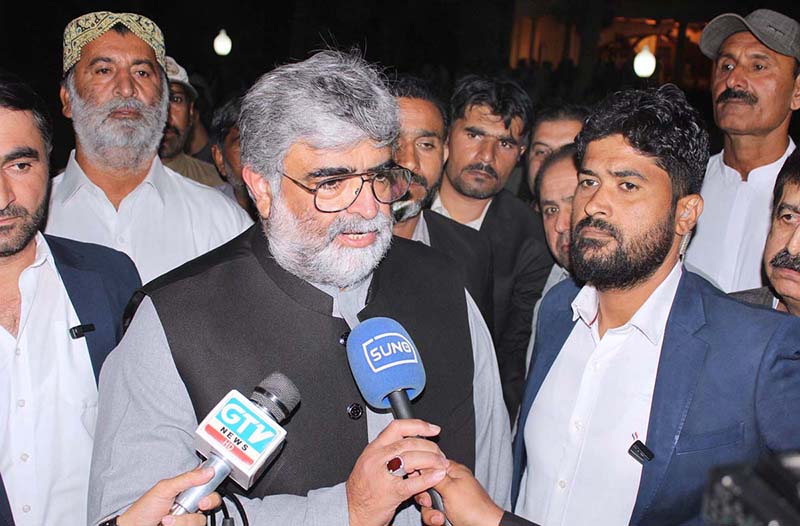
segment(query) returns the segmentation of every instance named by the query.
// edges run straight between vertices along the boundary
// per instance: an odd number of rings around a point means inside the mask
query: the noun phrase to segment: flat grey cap
[[[728,13],[720,15],[711,20],[702,32],[700,43],[700,48],[703,54],[713,60],[717,58],[720,47],[727,38],[733,34],[746,31],[750,32],[764,45],[776,52],[800,60],[800,23],[793,19],[780,13],[767,9],[758,9],[745,17],[732,13]]]

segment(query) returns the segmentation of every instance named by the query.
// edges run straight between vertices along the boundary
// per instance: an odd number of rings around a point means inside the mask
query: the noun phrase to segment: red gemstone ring
[[[402,458],[399,456],[395,456],[386,463],[386,468],[389,473],[394,476],[401,477],[405,477],[407,474],[404,468],[404,464]]]

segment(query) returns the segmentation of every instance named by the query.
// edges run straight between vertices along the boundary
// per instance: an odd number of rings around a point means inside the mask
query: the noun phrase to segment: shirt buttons
[[[24,462],[25,462],[30,458],[28,454],[26,453],[24,453],[20,455],[20,459]]]
[[[579,432],[583,430],[583,426],[582,422],[578,421],[575,421],[574,424],[575,429]]]
[[[559,480],[558,483],[559,488],[564,489],[566,488],[566,481],[564,480]]]
[[[29,513],[31,511],[31,507],[27,504],[22,507],[22,511],[25,513]]]
[[[22,352],[20,348],[16,347],[18,348],[15,348],[15,354],[16,356],[20,356]]]
[[[358,403],[351,403],[347,408],[347,413],[350,419],[355,420],[359,420],[362,416],[364,411],[362,406]]]
[[[348,338],[350,334],[350,331],[345,331],[339,336],[338,343],[343,346],[346,346]]]
[[[124,244],[126,243],[126,239],[125,237],[120,235],[120,236],[117,237],[117,242],[120,244]]]
[[[19,399],[17,402],[17,406],[21,408],[26,406],[26,401],[23,399]]]

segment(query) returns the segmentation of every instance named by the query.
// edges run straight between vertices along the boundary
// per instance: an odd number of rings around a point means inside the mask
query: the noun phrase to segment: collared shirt
[[[571,276],[568,270],[556,263],[553,266],[542,291],[541,298],[536,303],[533,312],[531,336],[526,353],[526,376],[529,369],[534,347],[538,317],[538,313],[542,302],[546,294],[556,285]]]
[[[253,223],[243,210],[217,190],[192,181],[163,166],[156,155],[148,174],[142,182],[121,201],[117,211],[102,189],[89,180],[77,162],[73,150],[65,171],[53,179],[47,233],[81,241],[104,245],[125,253],[133,260],[144,283],[228,241],[249,227]]]
[[[704,209],[699,219],[695,237],[690,244],[686,257],[686,268],[698,273],[726,292],[731,292],[762,287],[762,259],[765,242],[770,228],[773,191],[777,176],[786,159],[795,150],[795,144],[790,138],[788,147],[782,157],[770,164],[754,169],[748,174],[747,181],[742,181],[740,173],[725,164],[723,159],[724,151],[709,159],[701,194],[704,201]]]
[[[532,405],[524,431],[527,465],[521,484],[516,514],[545,526],[598,524],[621,525],[629,523],[637,495],[642,466],[627,451],[636,439],[646,443],[652,398],[666,324],[682,273],[680,262],[630,319],[622,326],[607,330],[601,339],[598,329],[598,297],[596,289],[588,285],[583,287],[572,303],[574,327],[547,375]]]
[[[492,199],[488,199],[486,202],[483,210],[479,217],[469,222],[463,224],[476,230],[480,230],[481,228]],[[447,210],[441,201],[440,194],[437,193],[434,201],[431,206],[431,210],[440,214],[450,219],[454,219]]]
[[[43,236],[37,233],[35,261],[18,277],[21,301],[19,325],[16,337],[0,326],[0,421],[3,425],[0,434],[0,468],[16,526],[38,526],[48,524],[86,525],[86,503],[97,402],[97,388],[85,338],[70,339],[68,329],[81,324],[59,275],[51,252]]]

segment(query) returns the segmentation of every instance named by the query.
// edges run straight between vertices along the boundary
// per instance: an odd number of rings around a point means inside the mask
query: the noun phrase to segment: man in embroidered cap
[[[190,181],[164,166],[156,154],[167,118],[168,94],[164,38],[156,23],[140,15],[128,13],[95,12],[79,17],[68,24],[64,33],[64,55],[61,97],[63,114],[72,120],[76,135],[76,149],[71,153],[65,172],[53,179],[50,213],[46,231],[52,234],[111,247],[130,255],[144,283],[227,241],[248,227],[252,222],[241,209],[214,189]]]
[[[800,24],[787,16],[767,9],[759,9],[744,17],[730,13],[718,16],[707,25],[702,34],[700,44],[701,51],[714,62],[711,87],[715,122],[724,134],[724,150],[709,159],[702,191],[705,207],[686,257],[687,267],[700,273],[726,292],[762,287],[761,255],[770,226],[772,193],[779,170],[795,146],[788,133],[792,113],[800,107]]]
[[[166,56],[166,71],[169,83],[169,109],[167,121],[159,149],[159,157],[165,165],[184,176],[211,187],[218,187],[224,183],[213,165],[184,153],[184,149],[191,135],[193,118],[195,111],[195,101],[198,95],[197,91],[190,83],[186,70],[171,57]]]

